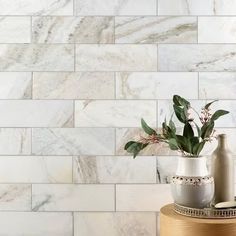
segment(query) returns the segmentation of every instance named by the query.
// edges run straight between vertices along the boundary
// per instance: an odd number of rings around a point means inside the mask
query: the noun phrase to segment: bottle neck
[[[225,134],[221,134],[219,135],[218,136],[218,148],[225,149],[227,149],[227,138]]]

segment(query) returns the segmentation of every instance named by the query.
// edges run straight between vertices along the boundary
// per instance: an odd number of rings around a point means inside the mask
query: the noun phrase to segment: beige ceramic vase
[[[231,153],[227,145],[227,138],[225,134],[220,134],[218,137],[218,146],[212,155],[212,176],[214,177],[215,187],[215,192],[213,202],[215,204],[221,202],[230,201],[234,201],[234,161]]]

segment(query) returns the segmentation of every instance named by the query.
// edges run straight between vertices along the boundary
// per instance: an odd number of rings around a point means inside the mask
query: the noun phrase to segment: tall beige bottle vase
[[[215,191],[213,203],[215,204],[221,202],[230,201],[234,201],[234,162],[233,157],[227,145],[227,136],[224,134],[219,134],[217,140],[218,138],[218,145],[215,151],[213,152],[212,157],[212,167],[211,165],[212,173],[213,178],[214,176],[215,187]]]

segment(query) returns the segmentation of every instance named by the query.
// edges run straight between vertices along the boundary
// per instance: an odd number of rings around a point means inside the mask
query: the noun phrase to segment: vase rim
[[[180,158],[194,159],[206,158],[205,157],[205,156],[200,155],[202,156],[192,156],[188,155],[186,156],[180,156]]]

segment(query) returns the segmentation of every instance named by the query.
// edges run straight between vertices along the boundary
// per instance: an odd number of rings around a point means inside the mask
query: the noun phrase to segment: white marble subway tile
[[[37,128],[33,130],[32,145],[32,150],[33,154],[40,155],[113,155],[115,147],[115,130],[110,128],[77,128],[69,129],[71,128],[55,129]]]
[[[118,43],[197,43],[197,17],[145,17],[115,17],[115,42]]]
[[[0,211],[31,211],[31,185],[29,184],[0,184]],[[1,231],[0,229],[0,233],[1,235]]]
[[[31,153],[31,131],[30,129],[20,128],[0,128],[0,144],[1,142],[0,149],[0,154],[3,155],[27,155]]]
[[[116,0],[103,0],[102,2],[99,0],[86,0],[88,1],[80,0],[75,0],[76,12],[77,15],[156,15],[156,0],[147,0],[149,1],[141,0],[128,0],[124,1]]]
[[[106,235],[115,236],[156,236],[156,217],[155,213],[149,212],[144,212],[140,213],[136,212],[117,212],[115,213],[75,213],[74,218],[74,230],[75,228],[74,235],[77,236],[102,236]]]
[[[138,157],[135,159],[129,156],[80,156],[78,157],[74,157],[74,164],[73,175],[75,183],[156,183],[156,158],[144,156],[145,157]]]
[[[199,98],[202,99],[236,99],[236,73],[232,72],[202,72],[200,73],[199,74]]]
[[[90,45],[82,45],[76,44],[76,70],[79,71],[157,71],[157,45],[134,45],[136,44],[128,45]]]
[[[78,127],[139,127],[141,118],[145,118],[146,121],[151,125],[155,126],[156,122],[156,101],[116,101],[112,100],[102,101],[80,100],[75,101],[75,126]]]
[[[33,74],[33,98],[36,99],[112,99],[115,97],[115,93],[114,88],[115,84],[114,73],[112,72],[56,72],[37,72]]]
[[[217,110],[222,109],[229,111],[230,111],[230,113],[224,116],[219,118],[215,123],[215,127],[221,127],[225,128],[230,127],[235,127],[236,123],[236,101],[234,100],[220,100],[212,105],[211,108],[211,113],[213,113]],[[170,119],[171,116],[173,112],[173,102],[170,100],[160,100],[162,101],[158,101],[158,127],[161,127],[161,125],[165,118]],[[205,101],[207,100],[188,100],[190,101],[192,106],[196,111],[200,112],[202,107],[208,102],[213,100]],[[199,119],[198,118],[198,114],[191,110],[190,113],[191,113],[191,117],[200,125]],[[181,127],[184,125],[178,121],[175,115],[172,120],[176,123],[177,127]]]
[[[31,39],[31,24],[30,17],[0,17],[0,43],[30,43]]]
[[[0,71],[74,71],[74,46],[67,44],[68,45],[62,44],[55,45],[49,44],[51,45],[41,44],[0,44],[0,59],[1,57]]]
[[[32,186],[32,207],[34,211],[114,211],[115,204],[114,201],[114,185],[52,185],[42,185],[38,184]]]
[[[178,0],[172,1],[174,0],[159,0],[158,3],[158,15],[235,15],[236,13],[236,4],[235,0],[196,0]]]
[[[164,184],[170,183],[170,177],[174,175],[176,171],[177,163],[178,161],[177,156],[158,156],[157,159],[157,183]]]
[[[30,99],[32,96],[32,91],[31,86],[32,88],[31,73],[29,72],[0,72],[0,99]]]
[[[117,211],[159,211],[162,206],[173,202],[173,200],[171,196],[170,185],[164,184],[154,184],[148,185],[140,184],[138,185],[116,185],[116,207]]]
[[[236,17],[199,17],[198,20],[198,42],[201,43],[236,43]]]
[[[0,235],[9,236],[32,236],[30,235],[39,236],[72,236],[73,228],[73,218],[71,213],[58,213],[50,212],[46,213],[44,212],[40,213],[30,212],[0,212],[0,218],[1,224],[0,231]]]
[[[73,15],[73,0],[39,0],[41,1],[35,0],[10,0],[4,1],[6,0],[0,0],[0,15]]]
[[[72,157],[68,156],[50,156],[46,157],[36,156],[23,156],[19,157],[15,156],[0,156],[0,183],[72,183]]]
[[[114,21],[113,17],[65,17],[59,16],[55,17],[51,16],[45,17],[33,17],[32,26],[33,39],[32,39],[34,43],[96,43],[114,43]]]
[[[33,100],[35,101],[29,100],[0,100],[0,114],[1,112],[0,121],[0,126],[3,127],[73,127],[73,101],[69,101],[57,100],[59,101],[51,100],[44,101],[38,100]]]
[[[117,128],[116,131],[116,155],[130,155],[124,148],[126,143],[131,140],[138,141],[139,141],[141,136],[145,137],[146,135],[141,128]],[[163,143],[159,143],[161,144],[154,145],[150,145],[143,150],[138,154],[141,156],[149,156],[162,155],[166,156],[170,155],[174,155],[178,154],[174,151],[170,150],[168,146]]]
[[[122,72],[120,73],[116,73],[116,97],[120,99],[167,99],[171,98],[175,94],[179,94],[179,95],[189,99],[198,99],[198,77],[197,73],[185,73],[151,72]],[[187,86],[190,89],[186,89]]]
[[[215,13],[216,7],[214,3],[216,1],[214,0],[174,0],[176,1],[170,0],[158,0],[158,15],[214,15]]]
[[[235,45],[231,44],[226,45],[226,44],[217,45],[215,44],[191,44],[193,45],[185,44],[180,45],[175,44],[171,44],[167,45],[161,44],[158,48],[158,66],[160,71],[236,71],[236,50]]]

